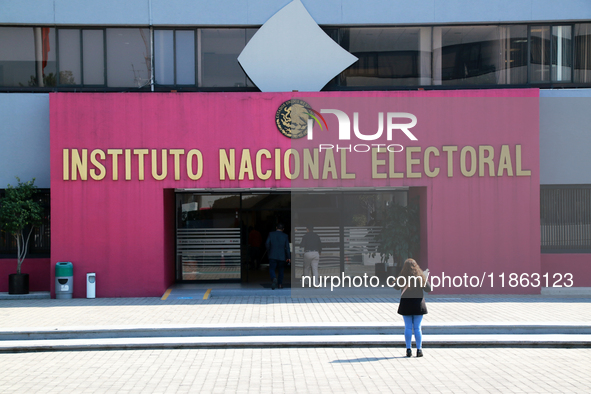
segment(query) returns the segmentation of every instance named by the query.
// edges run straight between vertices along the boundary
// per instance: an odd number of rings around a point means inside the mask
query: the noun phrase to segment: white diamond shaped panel
[[[296,90],[302,92],[310,92],[319,91],[333,78],[352,64],[358,59],[335,43],[316,23],[299,0],[294,0],[279,11],[266,22],[252,38],[239,55],[238,60],[253,83],[263,92],[282,92]]]

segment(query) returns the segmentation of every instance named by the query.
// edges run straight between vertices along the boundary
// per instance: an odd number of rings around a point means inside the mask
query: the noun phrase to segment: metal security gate
[[[177,260],[180,261],[182,280],[203,280],[240,279],[241,252],[240,235],[240,228],[208,228],[206,229],[177,229]]]
[[[587,185],[554,185],[550,186],[542,186],[540,193],[541,229],[541,252],[556,252],[563,253],[567,252],[584,253],[591,251],[591,188]]]
[[[380,233],[380,212],[388,204],[394,202],[406,205],[408,190],[378,191],[374,190],[360,191],[294,192],[284,191],[262,192],[237,192],[180,192],[176,194],[176,281],[217,281],[221,280],[265,283],[269,282],[268,259],[264,242],[271,231],[276,231],[276,224],[282,223],[290,241],[292,253],[292,264],[286,268],[286,284],[292,279],[300,279],[303,269],[303,249],[299,245],[308,225],[321,237],[322,251],[318,268],[321,276],[337,275],[341,272],[350,275],[375,274],[375,264],[381,261],[381,256],[377,253]]]
[[[345,274],[353,276],[362,276],[366,273],[370,275],[375,274],[375,264],[381,262],[381,256],[377,253],[379,244],[379,238],[382,228],[381,226],[366,226],[354,227],[345,226],[344,231]]]
[[[338,276],[341,271],[341,265],[340,228],[337,226],[328,226],[326,227],[313,227],[313,231],[319,235],[322,243],[322,251],[318,268],[320,276]],[[303,271],[304,251],[303,247],[298,246],[301,242],[302,238],[306,233],[306,227],[295,227],[295,251],[292,257],[292,263],[295,269],[294,274],[294,278],[301,278]]]
[[[241,232],[240,219],[241,195],[236,193],[213,194],[209,193],[176,193],[176,280],[181,281],[198,281],[241,280]]]

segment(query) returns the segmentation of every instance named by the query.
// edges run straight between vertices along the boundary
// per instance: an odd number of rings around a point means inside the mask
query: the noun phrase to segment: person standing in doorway
[[[273,291],[276,287],[283,288],[284,271],[286,263],[290,261],[291,254],[288,236],[283,232],[284,228],[283,224],[279,223],[276,226],[276,231],[270,233],[265,244],[268,253],[269,263],[269,271],[272,282]]]
[[[428,281],[428,269],[424,273],[414,259],[407,259],[404,263],[403,267],[396,281],[395,288],[402,290],[399,303],[398,314],[402,315],[405,323],[405,329],[406,357],[412,357],[411,345],[413,332],[414,333],[417,351],[416,357],[423,357],[422,346],[422,329],[421,327],[423,316],[428,313],[424,297],[424,292],[431,292],[431,286]]]
[[[319,235],[314,232],[312,226],[306,226],[307,233],[304,235],[299,245],[304,248],[304,254],[303,275],[312,278],[310,283],[314,287],[320,286],[320,280],[318,270],[320,255],[322,251],[322,243]],[[304,283],[302,279],[302,287]]]

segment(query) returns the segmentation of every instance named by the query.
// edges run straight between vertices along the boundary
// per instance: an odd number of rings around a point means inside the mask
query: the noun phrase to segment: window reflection
[[[59,29],[58,33],[59,45],[60,49],[59,54],[59,65],[60,69],[59,76],[59,85],[81,85],[81,60],[80,29]]]
[[[527,59],[527,48],[528,44],[527,33],[527,26],[523,25],[517,25],[513,26],[500,26],[501,52],[502,59],[500,64],[506,66],[501,68],[501,72],[499,76],[499,84],[526,84],[528,76]]]
[[[532,26],[530,29],[531,43],[531,51],[530,55],[531,69],[531,82],[571,82],[572,76],[572,30],[571,26]]]
[[[581,24],[575,25],[575,59],[574,82],[579,83],[591,83],[591,23]]]
[[[553,26],[552,29],[552,76],[551,74],[552,81],[561,82],[570,82],[572,74],[572,54],[571,45],[572,37],[571,26]]]
[[[530,52],[531,72],[531,81],[534,82],[550,81],[550,53],[551,49],[550,42],[550,26],[533,26],[530,31],[531,42],[530,44],[531,48]]]
[[[195,32],[191,30],[192,31],[176,31],[176,84],[181,85],[195,85]]]
[[[456,86],[524,85],[530,83],[591,83],[591,22],[566,25],[524,25],[408,27],[381,27],[325,28],[325,33],[360,59],[326,85],[326,89],[372,87],[376,89],[392,87],[442,85],[451,87]],[[150,30],[145,28],[68,28],[24,27],[0,27],[0,86],[18,88],[53,87],[91,87],[142,88],[150,85],[152,61],[155,67],[155,84],[188,89],[207,88],[248,88],[254,86],[238,63],[237,57],[258,29],[250,28],[172,28],[155,30],[153,52],[150,46]]]
[[[161,85],[195,85],[196,81],[195,40],[195,30],[156,30],[154,33],[154,51],[155,73],[155,83]]]
[[[167,85],[174,85],[174,30],[154,30],[154,62],[155,80],[156,84]]]
[[[434,72],[434,85],[480,85],[519,84],[527,82],[527,64],[525,55],[527,46],[527,34],[525,26],[457,26],[452,27],[435,27],[433,33],[434,58],[433,62]]]
[[[45,28],[34,28],[35,34],[36,62],[37,76],[34,81],[30,78],[29,82],[35,84],[32,86],[47,87],[51,87],[55,86],[57,77],[56,54],[55,29],[43,27]]]
[[[402,86],[426,84],[430,84],[430,78],[431,28],[425,27],[421,28],[351,28],[341,29],[340,44],[359,59],[342,74],[341,84],[345,86]]]
[[[151,57],[149,29],[141,29],[110,28],[106,29],[107,43],[107,85],[111,87],[133,87],[138,88],[146,86],[150,84],[151,70]]]
[[[51,28],[34,27],[1,27],[0,32],[0,85],[14,87],[51,87],[56,85],[55,29]]]
[[[236,213],[240,206],[240,195],[192,195],[188,194],[186,195],[181,195],[179,218],[178,217],[179,228],[190,228],[229,227],[231,228],[240,226],[236,219]]]
[[[59,84],[62,86],[74,85],[95,86],[104,86],[105,82],[105,73],[104,64],[105,60],[104,49],[104,29],[58,29],[59,49]]]
[[[83,55],[82,59],[83,65],[84,85],[104,85],[104,34],[102,30],[83,30]]]
[[[202,82],[201,86],[206,87],[246,87],[246,75],[240,66],[237,59],[246,44],[246,33],[245,29],[201,29],[201,62]]]

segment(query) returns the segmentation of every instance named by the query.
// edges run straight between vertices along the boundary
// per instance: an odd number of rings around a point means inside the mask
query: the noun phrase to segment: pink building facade
[[[322,190],[408,190],[409,196],[420,195],[421,235],[420,263],[434,275],[481,277],[479,286],[454,285],[438,289],[440,294],[538,294],[542,286],[509,286],[509,274],[564,274],[561,255],[543,258],[540,249],[539,102],[537,89],[404,92],[351,92],[305,94],[305,98],[315,109],[340,108],[351,115],[358,103],[360,116],[390,111],[415,114],[418,123],[411,129],[417,140],[408,139],[400,130],[393,137],[405,150],[393,153],[371,150],[365,153],[362,144],[372,145],[354,136],[350,141],[338,141],[336,116],[324,113],[326,130],[314,127],[314,140],[293,140],[279,133],[274,116],[283,102],[304,96],[297,93],[74,94],[60,93],[50,94],[51,148],[51,267],[62,260],[74,263],[74,297],[84,297],[86,272],[97,273],[97,297],[161,296],[179,277],[176,266],[176,193],[191,191],[218,193],[230,190],[286,191],[307,189]],[[311,152],[321,144],[359,145],[358,150],[319,150],[320,175],[304,177],[304,151]],[[589,286],[589,276],[574,267],[574,286]],[[363,133],[376,125],[360,123]],[[51,293],[55,295],[53,269],[51,269]],[[385,131],[382,139],[374,142],[389,144]],[[333,154],[335,169],[326,163]]]

